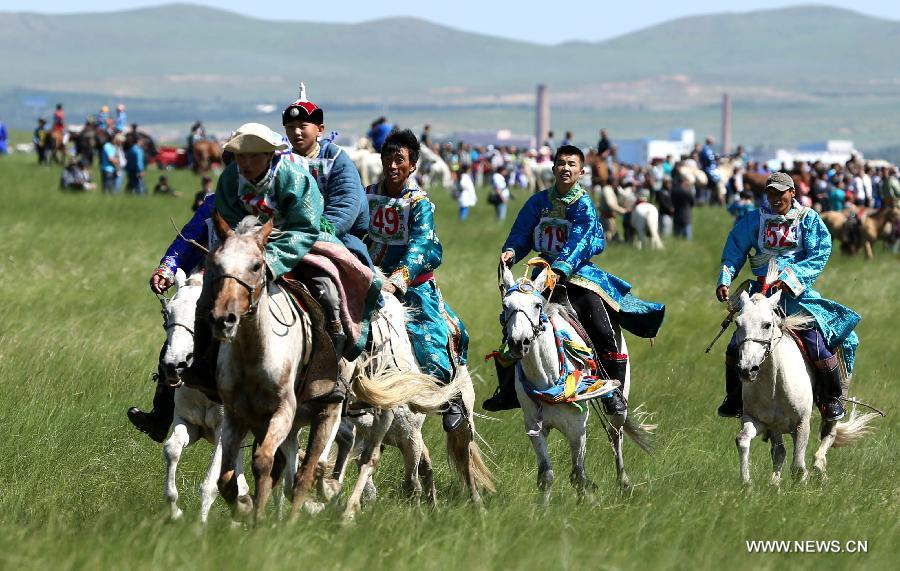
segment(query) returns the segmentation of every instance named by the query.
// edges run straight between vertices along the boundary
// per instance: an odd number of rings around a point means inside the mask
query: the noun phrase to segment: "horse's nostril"
[[[185,362],[187,363],[191,363],[193,359],[193,354],[191,351],[186,357]]]
[[[232,325],[237,322],[237,318],[236,314],[232,313],[230,313],[226,316],[225,321],[225,323],[231,325]]]
[[[176,371],[180,372],[186,370],[188,366],[187,362],[183,361],[180,361],[176,367]]]
[[[527,347],[531,344],[531,340],[527,339],[522,342],[523,347],[524,346]]]
[[[753,365],[755,366],[751,367],[750,372],[758,372],[759,370],[759,366],[757,365]]]

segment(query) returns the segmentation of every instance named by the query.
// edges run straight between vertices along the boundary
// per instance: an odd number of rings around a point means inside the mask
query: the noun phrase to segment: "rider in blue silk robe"
[[[386,277],[385,281],[401,302],[412,310],[407,326],[413,350],[421,370],[443,382],[452,381],[458,368],[467,363],[468,334],[462,323],[443,298],[433,274],[442,262],[442,246],[435,231],[434,220],[435,207],[425,191],[418,187],[412,177],[407,177],[398,195],[392,197],[386,192],[385,181],[366,188],[370,214],[368,233],[365,239],[373,263],[382,270]],[[390,134],[382,148],[382,162],[389,161],[392,155],[398,155],[412,172],[418,157],[419,143],[413,134],[406,130]],[[459,426],[463,417],[461,403],[451,401],[444,417],[444,429],[450,431]]]
[[[639,337],[652,338],[656,336],[664,319],[665,305],[641,300],[631,294],[631,284],[591,263],[590,259],[604,251],[605,240],[598,216],[589,195],[576,181],[580,174],[571,179],[563,180],[565,169],[583,169],[584,154],[574,146],[562,146],[557,152],[554,169],[556,185],[530,197],[523,206],[502,249],[503,255],[508,252],[511,256],[503,263],[516,263],[535,251],[550,264],[551,269],[566,283],[568,296],[597,353],[599,363],[608,378],[624,382],[628,355],[620,354],[615,329],[615,322]],[[506,371],[498,364],[499,387],[494,396],[483,404],[484,410],[501,410],[518,406]],[[623,414],[627,408],[624,399],[618,389],[602,400],[609,414]],[[558,188],[569,189],[562,194]]]
[[[859,340],[854,330],[861,318],[856,312],[834,301],[823,298],[813,287],[816,280],[824,269],[832,250],[832,240],[828,230],[818,213],[794,200],[794,182],[784,173],[775,173],[770,177],[766,193],[784,193],[783,201],[791,203],[786,213],[780,215],[768,204],[741,217],[729,234],[722,255],[722,264],[717,286],[730,286],[747,260],[757,281],[752,283],[750,294],[762,291],[760,280],[765,277],[770,259],[776,261],[780,273],[778,282],[782,290],[782,307],[786,315],[802,311],[814,317],[816,327],[798,332],[813,363],[816,379],[816,401],[826,418],[831,421],[844,415],[838,398],[841,394],[838,356],[834,354],[840,347],[848,375],[852,373]],[[736,363],[737,345],[733,337],[726,351],[726,388],[728,396],[719,411],[721,416],[739,416],[741,387]]]

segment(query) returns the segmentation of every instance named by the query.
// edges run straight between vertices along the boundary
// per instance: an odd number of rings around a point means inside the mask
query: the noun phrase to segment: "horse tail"
[[[452,468],[460,480],[465,484],[490,491],[495,493],[494,477],[484,460],[479,447],[475,441],[473,436],[470,440],[469,436],[475,434],[474,427],[470,424],[470,431],[459,429],[447,434],[447,446],[450,463]]]
[[[406,404],[412,411],[428,414],[435,414],[441,411],[449,400],[458,396],[460,392],[460,382],[456,380],[444,385],[432,376],[415,372],[395,371],[385,367],[379,367],[370,373],[366,371],[367,367],[360,367],[352,386],[355,396],[360,400],[379,409],[390,409]]]
[[[655,444],[654,439],[654,432],[658,425],[649,423],[653,414],[643,409],[642,411],[643,403],[635,409],[627,414],[623,427],[626,435],[643,450],[648,453],[652,453]]]
[[[852,445],[873,432],[871,422],[880,415],[873,413],[869,413],[858,415],[854,406],[847,421],[838,423],[835,428],[835,439],[832,447],[839,447]]]

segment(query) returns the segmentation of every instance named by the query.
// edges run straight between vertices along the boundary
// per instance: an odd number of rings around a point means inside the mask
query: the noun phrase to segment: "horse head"
[[[501,274],[501,290],[503,307],[500,319],[511,356],[519,360],[527,355],[534,341],[543,330],[547,319],[544,309],[546,301],[541,294],[547,284],[549,268],[545,268],[533,281],[526,278],[515,280],[509,267],[502,263]]]
[[[207,269],[208,274],[207,283],[211,290],[212,309],[210,316],[214,336],[221,341],[229,342],[233,340],[241,319],[253,315],[265,290],[266,280],[265,247],[273,228],[272,218],[260,227],[256,216],[245,217],[239,224],[236,230],[232,230],[223,218],[216,211],[213,218],[216,232],[221,242],[219,246],[210,253]]]
[[[743,380],[751,382],[755,381],[763,364],[771,354],[773,341],[781,335],[780,330],[781,320],[776,311],[781,297],[781,289],[768,298],[760,294],[756,294],[751,297],[745,291],[741,293],[739,301],[739,312],[735,321],[737,326],[736,338],[738,355],[737,362],[740,375]]]
[[[171,386],[176,387],[182,385],[181,374],[192,365],[194,345],[194,327],[196,308],[202,289],[202,277],[198,273],[186,278],[183,271],[179,269],[176,278],[177,293],[164,306],[164,325],[167,337],[160,360],[159,369],[162,380]]]

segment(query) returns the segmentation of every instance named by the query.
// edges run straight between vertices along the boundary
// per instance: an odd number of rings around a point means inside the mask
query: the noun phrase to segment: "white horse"
[[[422,188],[429,188],[434,180],[437,180],[442,188],[450,190],[453,186],[453,181],[450,168],[444,160],[439,155],[423,144],[420,150],[420,155],[416,171],[422,181]]]
[[[807,315],[795,315],[782,318],[776,310],[781,297],[781,290],[768,298],[760,294],[748,295],[745,291],[740,294],[736,336],[738,344],[738,365],[743,382],[743,407],[742,428],[735,439],[739,454],[741,478],[744,484],[750,484],[749,455],[751,440],[760,435],[770,440],[773,469],[771,484],[780,484],[782,467],[786,456],[783,440],[783,434],[791,434],[794,443],[792,473],[804,483],[808,476],[805,461],[813,404],[813,371],[788,333],[788,329],[808,326],[812,318]],[[873,413],[857,416],[854,409],[847,422],[823,422],[820,433],[822,441],[815,455],[814,469],[824,477],[826,469],[826,454],[830,448],[853,444],[871,432],[869,424],[877,415]],[[771,269],[767,280],[771,283],[778,276]],[[845,393],[850,384],[847,380]]]
[[[175,404],[172,434],[162,447],[166,462],[165,495],[170,507],[170,519],[177,520],[184,514],[177,504],[179,497],[176,481],[177,467],[184,449],[202,438],[212,443],[214,448],[209,468],[200,486],[201,507],[200,512],[201,523],[205,524],[213,502],[218,492],[216,484],[219,475],[222,454],[220,425],[224,413],[221,405],[212,402],[203,393],[182,385],[175,393]],[[180,383],[180,375],[192,363],[194,344],[193,331],[196,305],[202,289],[202,276],[198,273],[187,278],[179,269],[176,278],[177,293],[164,304],[164,325],[167,337],[160,363],[164,378],[159,380],[174,385]],[[246,494],[249,488],[242,472],[242,461],[236,469],[239,493]]]
[[[580,496],[593,491],[595,487],[585,473],[584,465],[588,415],[588,408],[586,400],[580,408],[567,404],[549,404],[529,396],[522,384],[526,383],[538,390],[545,390],[556,384],[561,370],[554,329],[566,332],[572,340],[583,345],[589,345],[569,324],[561,313],[566,311],[562,306],[548,303],[541,295],[547,281],[547,270],[542,271],[532,283],[526,279],[516,282],[510,269],[504,266],[502,272],[503,313],[504,332],[512,355],[520,360],[521,369],[517,369],[516,391],[523,413],[526,431],[534,448],[538,464],[538,486],[542,493],[544,503],[548,503],[554,475],[547,447],[547,436],[552,428],[558,429],[569,441],[572,465],[570,480]],[[610,438],[614,453],[618,480],[624,490],[631,488],[630,480],[625,470],[622,449],[624,432],[646,451],[652,447],[652,432],[656,426],[643,423],[646,413],[634,412],[608,416],[608,421],[611,426]],[[624,379],[617,380],[626,399],[630,393],[630,361]],[[619,330],[618,341],[621,353],[628,354],[627,343]]]
[[[359,172],[362,184],[364,188],[376,182],[381,178],[382,172],[382,167],[380,155],[373,148],[369,139],[362,137],[353,148],[341,147],[351,159]]]
[[[634,206],[631,216],[631,224],[635,231],[634,243],[637,249],[642,249],[644,245],[645,241],[649,241],[650,248],[656,250],[664,249],[664,245],[659,235],[659,212],[656,206],[646,201],[642,201]]]
[[[463,481],[475,503],[481,505],[480,488],[494,490],[491,473],[485,464],[477,444],[473,413],[475,395],[472,380],[466,366],[460,367],[450,384],[438,388],[436,380],[420,372],[406,328],[407,310],[393,295],[385,295],[385,304],[372,323],[372,348],[363,358],[366,364],[360,368],[370,369],[369,374],[360,374],[354,379],[353,390],[356,398],[375,407],[371,424],[367,428],[359,459],[360,473],[344,512],[345,520],[352,519],[360,509],[362,495],[366,489],[372,490],[371,479],[380,459],[382,443],[388,440],[392,427],[399,429],[394,433],[398,441],[412,447],[412,454],[406,460],[405,486],[413,496],[421,495],[423,479],[428,494],[433,496],[430,459],[421,437],[421,425],[401,407],[406,404],[412,412],[436,413],[443,409],[446,402],[458,394],[462,398],[467,421],[447,435],[448,452],[452,466]],[[374,384],[370,379],[386,379]],[[398,386],[402,380],[406,388]],[[391,377],[388,371],[397,371]]]

